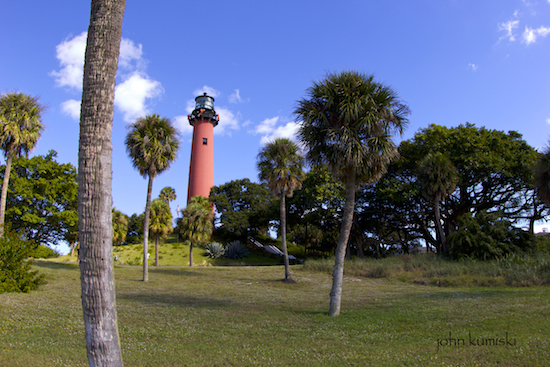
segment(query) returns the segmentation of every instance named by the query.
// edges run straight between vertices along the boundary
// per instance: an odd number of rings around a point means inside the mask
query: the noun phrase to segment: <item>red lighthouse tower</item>
[[[193,197],[200,195],[208,198],[212,187],[214,186],[214,160],[213,137],[213,128],[218,124],[219,118],[215,111],[213,106],[214,98],[204,94],[195,98],[195,108],[188,117],[189,122],[193,127],[193,135],[190,166],[188,192],[187,202]]]

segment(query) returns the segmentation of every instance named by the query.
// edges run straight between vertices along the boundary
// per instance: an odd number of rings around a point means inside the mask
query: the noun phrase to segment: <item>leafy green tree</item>
[[[44,108],[38,101],[37,97],[33,97],[22,93],[8,93],[0,96],[0,146],[6,158],[6,162],[0,199],[0,237],[2,237],[5,218],[6,203],[11,166],[13,159],[26,155],[34,148],[41,135],[44,126],[41,122],[41,115]]]
[[[441,243],[439,250],[448,255],[449,252],[444,231],[441,222],[440,201],[445,199],[446,195],[454,191],[458,180],[458,176],[455,168],[448,157],[439,152],[430,153],[420,162],[418,170],[418,177],[424,192],[434,204],[434,208],[436,228],[439,235],[439,239]]]
[[[540,200],[544,202],[548,206],[550,206],[550,146],[548,146],[543,153],[538,156],[536,162],[534,169],[534,174],[535,184],[538,196]]]
[[[32,261],[26,260],[33,255],[34,246],[27,241],[23,240],[14,231],[8,230],[4,234],[0,239],[0,293],[11,292],[28,292],[31,290],[36,289],[39,285],[44,284],[43,275],[38,275],[38,271],[31,271]]]
[[[172,215],[168,203],[162,199],[159,198],[152,201],[151,205],[150,220],[150,231],[151,235],[155,238],[155,266],[159,266],[159,253],[158,249],[159,243],[159,239],[165,237],[173,231],[172,225]]]
[[[294,191],[294,195],[289,199],[288,222],[290,229],[289,233],[294,242],[305,245],[309,252],[315,254],[333,252],[338,238],[338,231],[340,227],[345,198],[344,188],[340,181],[336,181],[328,170],[326,166],[314,166],[305,175],[301,189]]]
[[[390,166],[386,175],[377,184],[365,187],[361,194],[360,216],[364,223],[385,223],[390,231],[399,231],[403,247],[410,246],[416,241],[421,239],[431,246],[437,247],[439,241],[433,235],[437,232],[433,207],[418,179],[418,163],[431,153],[439,152],[449,158],[458,175],[457,187],[445,197],[445,201],[441,203],[441,222],[447,239],[460,225],[459,219],[463,214],[471,213],[474,217],[480,211],[497,212],[517,227],[524,226],[527,219],[532,224],[535,220],[543,217],[549,212],[542,209],[534,195],[532,167],[537,157],[537,152],[523,140],[521,135],[513,131],[506,132],[477,127],[471,124],[466,124],[451,128],[435,125],[422,129],[411,139],[401,143],[400,148],[401,158]],[[364,230],[375,233],[374,237],[383,239],[384,233],[377,230],[375,225],[368,228]]]
[[[143,233],[144,213],[138,215],[134,213],[129,217],[128,224],[128,231],[126,237],[126,244],[137,244],[143,242]]]
[[[172,121],[155,114],[136,119],[135,123],[131,125],[125,141],[127,151],[132,161],[134,167],[139,170],[141,176],[149,178],[148,183],[147,195],[144,220],[143,253],[143,281],[148,282],[148,251],[149,221],[152,187],[154,178],[159,174],[169,169],[172,162],[176,159],[180,144],[178,140],[179,135]]]
[[[323,80],[316,82],[307,90],[308,98],[300,100],[294,112],[300,122],[298,135],[307,150],[306,159],[313,164],[322,164],[327,165],[335,177],[341,180],[345,188],[345,204],[342,219],[342,225],[335,254],[335,263],[329,312],[329,316],[337,316],[340,312],[341,297],[345,254],[353,219],[356,189],[358,185],[375,181],[383,175],[388,164],[398,156],[397,148],[391,139],[392,133],[397,132],[401,133],[407,122],[408,107],[399,100],[396,93],[390,88],[375,81],[373,77],[354,72],[343,72],[338,74],[329,74]]]
[[[23,157],[13,160],[11,179],[9,183],[9,193],[7,198],[8,208],[6,215],[7,222],[11,223],[11,228],[24,238],[30,241],[36,247],[41,244],[46,245],[56,244],[60,241],[65,240],[65,234],[77,225],[78,221],[77,208],[77,194],[78,188],[76,168],[71,163],[61,164],[55,160],[57,153],[51,149],[47,156],[36,156],[30,159]]]
[[[123,365],[117,324],[112,249],[112,124],[116,75],[121,38],[123,16],[126,4],[125,0],[92,0],[91,5],[90,25],[88,29],[84,68],[80,124],[78,179],[79,185],[78,195],[79,233],[82,305],[84,320],[88,361],[90,366],[107,366],[118,367]]]
[[[216,230],[216,234],[227,242],[238,239],[245,243],[249,233],[267,233],[269,228],[269,223],[277,217],[275,202],[266,186],[251,182],[249,179],[233,180],[220,186],[216,186],[211,189],[210,200],[215,204],[215,209],[219,215],[221,225]]]
[[[300,155],[298,146],[290,140],[285,138],[278,138],[266,145],[259,153],[257,165],[259,172],[260,181],[265,182],[273,195],[279,197],[280,201],[280,231],[284,257],[285,273],[284,283],[296,283],[291,277],[289,265],[289,261],[286,240],[286,209],[285,198],[293,195],[294,190],[301,188],[302,181],[304,177],[303,166],[303,157]]]
[[[128,217],[123,213],[118,210],[114,207],[112,209],[112,215],[113,237],[113,246],[117,246],[122,244],[126,241],[126,237],[128,230]]]
[[[210,240],[213,230],[213,224],[214,216],[210,202],[207,198],[200,196],[196,196],[191,198],[186,208],[183,212],[183,216],[178,222],[176,230],[177,230],[182,240],[190,244],[190,252],[189,256],[190,260],[190,267],[193,267],[193,248],[194,244],[205,246]]]

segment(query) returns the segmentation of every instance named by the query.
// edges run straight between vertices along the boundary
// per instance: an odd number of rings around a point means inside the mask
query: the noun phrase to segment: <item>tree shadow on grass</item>
[[[195,308],[215,308],[219,309],[242,308],[243,305],[227,300],[208,297],[199,297],[180,294],[172,294],[168,293],[164,294],[154,293],[121,293],[117,292],[117,301],[127,301],[133,303],[147,304],[152,305],[170,307]]]
[[[79,265],[74,263],[70,263],[54,262],[50,261],[40,260],[36,259],[38,260],[33,260],[33,265],[39,267],[58,270],[59,269],[71,269],[71,270],[79,267]]]
[[[206,275],[203,272],[199,271],[191,270],[191,268],[165,268],[153,267],[149,267],[149,274],[169,275],[174,276],[182,277],[183,276],[187,277],[192,276],[202,276]]]

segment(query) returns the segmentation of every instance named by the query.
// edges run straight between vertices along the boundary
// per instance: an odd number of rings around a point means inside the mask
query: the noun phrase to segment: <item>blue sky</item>
[[[197,95],[205,91],[214,96],[221,123],[215,128],[215,185],[246,177],[257,182],[256,155],[264,143],[277,136],[291,136],[295,128],[292,111],[309,86],[328,72],[354,70],[374,75],[377,80],[394,88],[411,109],[410,126],[402,138],[407,139],[420,129],[432,124],[455,126],[467,122],[493,129],[519,131],[531,146],[542,149],[550,138],[550,0],[396,0],[328,1],[324,0],[234,1],[135,1],[127,1],[118,74],[113,134],[113,205],[128,215],[144,211],[147,182],[132,167],[123,143],[127,125],[138,117],[152,112],[175,120],[183,135],[181,152],[170,170],[158,176],[154,183],[154,197],[165,186],[175,187],[180,207],[185,207],[191,144],[191,130],[186,118]],[[59,152],[58,161],[77,164],[79,126],[78,116],[86,31],[89,23],[90,1],[22,1],[0,0],[0,91],[18,91],[38,96],[48,108],[43,117],[46,129],[33,154],[46,154],[51,148]]]

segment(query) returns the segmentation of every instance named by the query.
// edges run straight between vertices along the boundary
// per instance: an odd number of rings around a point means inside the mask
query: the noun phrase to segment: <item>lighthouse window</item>
[[[207,138],[203,138],[203,145],[207,145]]]

